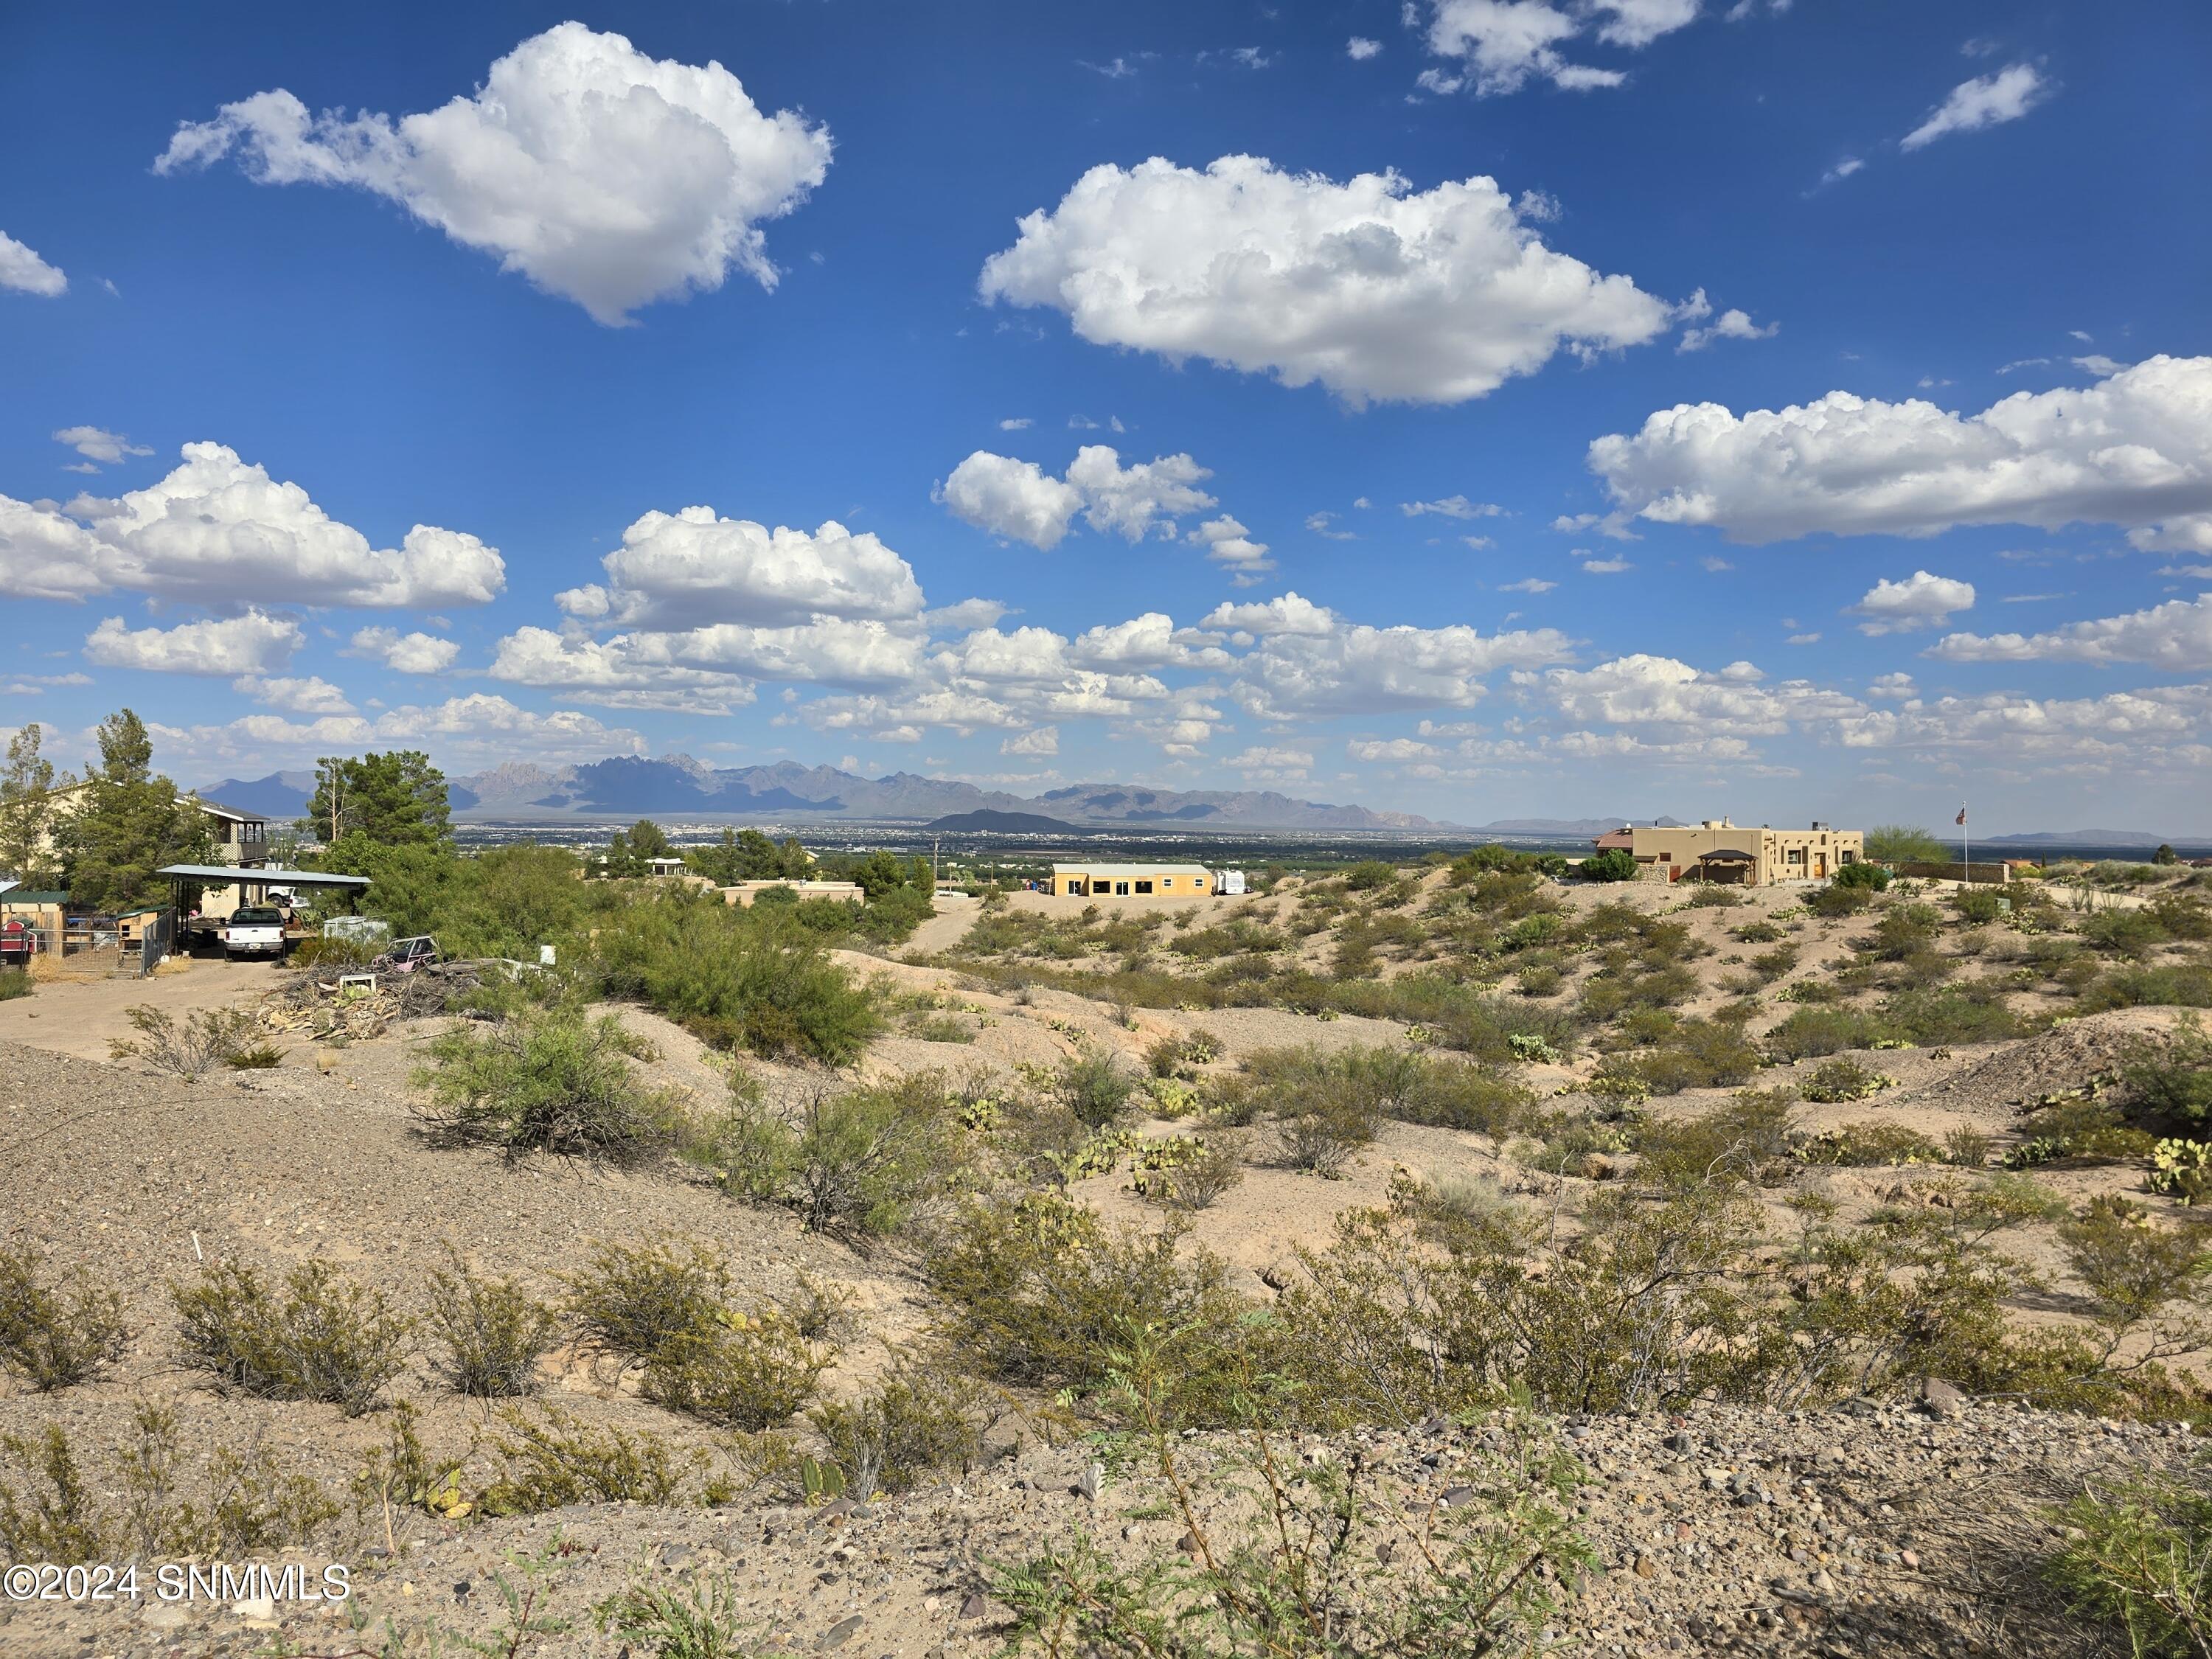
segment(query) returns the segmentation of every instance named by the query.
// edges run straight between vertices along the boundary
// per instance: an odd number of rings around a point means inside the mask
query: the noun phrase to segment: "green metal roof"
[[[27,890],[11,889],[0,895],[0,908],[24,905],[35,906],[50,906],[65,904],[70,896],[66,891]]]

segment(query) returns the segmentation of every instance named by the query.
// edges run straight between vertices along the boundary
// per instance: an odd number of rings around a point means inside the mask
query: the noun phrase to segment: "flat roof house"
[[[1597,838],[1598,851],[1626,846],[1641,867],[1644,878],[1669,882],[1688,880],[1742,885],[1762,885],[1828,879],[1842,866],[1864,859],[1863,833],[1814,822],[1808,830],[1777,830],[1771,826],[1739,827],[1726,817],[1694,826],[1625,828]]]
[[[1106,863],[1054,863],[1048,891],[1062,896],[1121,897],[1148,896],[1195,897],[1208,896],[1212,890],[1212,879],[1205,866],[1194,864]]]

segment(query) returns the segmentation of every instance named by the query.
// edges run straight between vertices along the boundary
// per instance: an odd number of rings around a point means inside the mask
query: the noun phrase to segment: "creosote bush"
[[[172,1297],[182,1321],[182,1338],[187,1357],[229,1387],[251,1396],[331,1403],[351,1417],[374,1407],[383,1388],[404,1369],[411,1322],[393,1311],[380,1290],[344,1282],[328,1261],[308,1262],[289,1273],[281,1294],[245,1264],[229,1261],[210,1269],[198,1285],[172,1286]]]
[[[542,1406],[534,1416],[512,1405],[499,1410],[501,1431],[495,1434],[490,1448],[500,1467],[496,1475],[478,1497],[476,1506],[487,1515],[523,1515],[585,1503],[666,1504],[675,1499],[684,1484],[685,1468],[665,1439],[648,1431],[628,1431],[614,1425],[597,1429],[556,1407]],[[702,1449],[690,1460],[693,1467],[703,1467],[707,1455]]]
[[[945,1079],[941,1073],[928,1072],[840,1092],[817,1091],[791,1116],[755,1098],[738,1097],[729,1114],[690,1155],[714,1167],[728,1189],[757,1201],[780,1205],[795,1212],[808,1228],[860,1245],[898,1233],[951,1189],[965,1167],[966,1155]]]
[[[69,1565],[149,1558],[234,1559],[305,1544],[341,1510],[310,1476],[290,1468],[270,1447],[214,1447],[194,1470],[185,1468],[174,1414],[143,1401],[134,1409],[134,1433],[112,1468],[87,1472],[63,1427],[51,1423],[38,1436],[0,1436],[0,1555],[15,1561]]]
[[[139,1036],[132,1039],[110,1039],[111,1060],[135,1059],[154,1069],[186,1081],[196,1081],[217,1066],[230,1063],[235,1056],[251,1053],[264,1028],[250,1011],[232,1008],[191,1011],[180,1024],[167,1010],[143,1005],[127,1009],[125,1017]]]
[[[809,1412],[809,1419],[837,1471],[843,1495],[859,1503],[880,1492],[896,1494],[912,1490],[925,1476],[941,1471],[968,1472],[982,1449],[981,1430],[973,1413],[974,1383],[941,1364],[902,1359],[867,1391],[852,1400],[823,1404]]]
[[[417,1113],[434,1140],[496,1147],[513,1156],[537,1151],[629,1164],[655,1155],[672,1144],[677,1112],[671,1097],[644,1086],[632,1067],[641,1043],[611,1015],[588,1020],[574,1009],[552,1009],[507,1020],[489,1029],[459,1024],[429,1044],[432,1064],[418,1071],[414,1080],[431,1095]]]
[[[492,1279],[471,1273],[455,1253],[449,1269],[434,1271],[430,1276],[430,1324],[445,1350],[438,1366],[450,1386],[464,1395],[488,1399],[532,1395],[538,1387],[537,1364],[555,1342],[558,1322],[554,1311],[534,1299],[514,1279]]]
[[[93,1283],[82,1271],[49,1277],[42,1255],[33,1246],[0,1250],[0,1366],[18,1375],[40,1392],[53,1390],[89,1380],[121,1356],[126,1334],[119,1296]]]

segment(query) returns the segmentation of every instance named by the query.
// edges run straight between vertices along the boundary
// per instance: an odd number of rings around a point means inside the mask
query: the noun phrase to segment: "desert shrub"
[[[589,1021],[574,1009],[555,1009],[484,1027],[460,1023],[430,1043],[431,1064],[417,1071],[414,1081],[431,1096],[417,1114],[433,1138],[442,1144],[495,1146],[513,1157],[534,1150],[629,1164],[651,1157],[672,1144],[677,1111],[671,1097],[642,1085],[631,1066],[639,1042],[611,1015]]]
[[[1832,883],[1807,900],[1807,908],[1814,915],[1827,919],[1846,916],[1869,908],[1873,903],[1873,890],[1866,885]]]
[[[2079,1006],[2084,1013],[2130,1006],[2165,1006],[2199,1008],[2212,1007],[2212,967],[2202,963],[2181,963],[2157,967],[2114,969],[2095,979],[2082,990]]]
[[[2212,909],[2203,899],[2193,895],[2170,893],[2161,896],[2148,907],[2148,913],[2172,940],[2202,941],[2212,937]]]
[[[1395,866],[1382,860],[1364,860],[1351,866],[1342,877],[1344,887],[1350,891],[1368,891],[1387,887],[1396,881],[1398,873]]]
[[[1893,1085],[1894,1080],[1875,1073],[1855,1060],[1841,1058],[1828,1060],[1815,1067],[1800,1087],[1804,1099],[1818,1103],[1842,1103],[1865,1099]]]
[[[1932,947],[1940,932],[1941,913],[1932,905],[1916,903],[1892,904],[1881,914],[1862,948],[1875,960],[1899,962]]]
[[[0,969],[0,1001],[16,1000],[32,995],[35,988],[30,974],[24,969],[9,967]]]
[[[50,1423],[37,1437],[0,1436],[0,1553],[15,1560],[70,1565],[149,1555],[216,1560],[268,1553],[305,1543],[341,1510],[314,1480],[290,1468],[266,1444],[245,1451],[222,1445],[210,1449],[195,1476],[180,1468],[179,1435],[173,1413],[142,1401],[134,1408],[134,1432],[113,1469],[87,1474],[62,1426]],[[194,1499],[178,1495],[185,1486],[197,1492]]]
[[[1834,887],[1847,890],[1856,889],[1880,892],[1887,890],[1892,878],[1891,872],[1883,864],[1862,860],[1842,865],[1836,872],[1831,882]]]
[[[1952,906],[1954,913],[1960,921],[1968,924],[1984,925],[1996,921],[2002,913],[2001,900],[2003,896],[1987,887],[1972,887],[1956,890],[1952,896]]]
[[[2199,1472],[2186,1475],[2155,1474],[2094,1485],[2056,1513],[2063,1541],[2045,1561],[2045,1574],[2077,1608],[2099,1618],[2122,1633],[2130,1651],[2142,1658],[2212,1653],[2212,1495]]]
[[[2099,1098],[2092,1089],[2046,1098],[2023,1118],[2021,1127],[2022,1139],[2006,1156],[2008,1166],[2020,1168],[2061,1161],[2097,1163],[2125,1161],[2151,1156],[2155,1139],[2147,1132],[2126,1125],[2113,1103]]]
[[[972,1381],[939,1365],[898,1362],[873,1387],[852,1401],[830,1403],[814,1408],[808,1416],[840,1475],[842,1494],[860,1503],[878,1492],[901,1493],[911,1490],[925,1476],[941,1470],[967,1471],[982,1449],[981,1435],[970,1406],[975,1391]]]
[[[1686,901],[1692,908],[1739,908],[1747,902],[1745,897],[1731,885],[1707,883],[1698,885]]]
[[[533,1394],[538,1387],[537,1364],[555,1341],[558,1322],[553,1311],[528,1295],[514,1279],[491,1279],[470,1272],[455,1252],[448,1269],[434,1270],[430,1276],[430,1327],[445,1349],[439,1368],[454,1391],[475,1398],[502,1398]]]
[[[943,1334],[986,1375],[1006,1382],[1090,1394],[1109,1383],[1118,1354],[1146,1334],[1171,1354],[1180,1376],[1170,1414],[1194,1425],[1218,1420],[1233,1382],[1229,1347],[1251,1304],[1230,1289],[1226,1265],[1209,1251],[1178,1249],[1183,1227],[1175,1221],[1156,1231],[1107,1225],[1095,1212],[1053,1194],[1030,1194],[972,1204],[946,1231],[924,1262],[931,1284],[949,1303]]]
[[[1744,1036],[1741,1026],[1734,1023],[1692,1019],[1676,1022],[1661,1047],[1607,1056],[1600,1075],[1627,1075],[1642,1081],[1650,1095],[1671,1095],[1686,1089],[1738,1085],[1749,1082],[1761,1066],[1760,1053]]]
[[[1783,929],[1771,921],[1759,921],[1741,925],[1730,930],[1730,936],[1740,942],[1747,944],[1773,944],[1784,939],[1786,936]]]
[[[1945,1161],[1955,1166],[1978,1170],[1986,1165],[1994,1139],[1986,1133],[1971,1127],[1954,1127],[1944,1135],[1943,1143]]]
[[[817,1091],[790,1117],[757,1101],[738,1100],[730,1115],[696,1154],[713,1164],[732,1191],[793,1210],[809,1229],[860,1243],[896,1233],[952,1184],[966,1162],[942,1073],[930,1072],[841,1092]]]
[[[1088,1048],[1063,1060],[1054,1085],[1060,1097],[1079,1121],[1092,1130],[1109,1127],[1123,1117],[1136,1081],[1109,1054]]]
[[[1792,1101],[1787,1091],[1744,1091],[1724,1105],[1692,1118],[1646,1120],[1638,1128],[1632,1145],[1642,1157],[1638,1176],[1672,1188],[1691,1187],[1733,1172],[1767,1186],[1784,1176],[1792,1161]]]
[[[586,1329],[612,1349],[638,1358],[646,1358],[674,1339],[712,1332],[728,1304],[735,1285],[726,1261],[700,1242],[663,1236],[639,1247],[596,1241],[586,1268],[568,1278],[570,1311]]]
[[[1866,1121],[1799,1135],[1796,1142],[1796,1155],[1807,1164],[1852,1167],[1875,1167],[1944,1163],[1945,1149],[1920,1132],[1899,1124]]]
[[[665,1407],[738,1431],[755,1432],[782,1424],[817,1398],[820,1376],[835,1357],[806,1340],[790,1316],[773,1307],[748,1313],[726,1308],[718,1311],[711,1326],[675,1334],[659,1346],[647,1358],[642,1389],[646,1396]]]
[[[1218,1130],[1207,1134],[1146,1141],[1136,1150],[1132,1189],[1146,1200],[1172,1210],[1194,1211],[1209,1207],[1243,1179],[1243,1137],[1234,1130]]]
[[[2021,1025],[1997,988],[1977,985],[1936,990],[1909,989],[1894,992],[1882,1001],[1878,1017],[1884,1035],[1923,1047],[1996,1041],[2021,1035]]]
[[[276,1069],[281,1066],[284,1051],[276,1043],[265,1040],[239,1048],[224,1056],[223,1063],[232,1070],[252,1070]]]
[[[2082,918],[2075,930],[2088,947],[2102,954],[2139,960],[2167,939],[2167,933],[2155,915],[2145,909],[2115,909],[2094,913]]]
[[[2116,1194],[2094,1197],[2057,1230],[2070,1269],[2088,1291],[2093,1304],[2091,1317],[2103,1338],[2101,1359],[2109,1360],[2130,1334],[2149,1327],[2153,1355],[2179,1355],[2196,1346],[2202,1335],[2192,1324],[2162,1327],[2163,1316],[2175,1304],[2191,1305],[2198,1300],[2212,1261],[2198,1228],[2170,1226],[2154,1219],[2144,1206]]]
[[[2122,1080],[2136,1110],[2161,1118],[2197,1125],[2212,1117],[2212,1037],[2208,1037],[2199,1018],[2185,1016],[2164,1042],[2141,1042],[2132,1050],[2122,1071]]]
[[[1189,1080],[1197,1075],[1199,1068],[1219,1058],[1223,1048],[1218,1038],[1202,1030],[1185,1034],[1168,1034],[1153,1042],[1146,1050],[1146,1065],[1153,1078]]]
[[[1516,975],[1516,986],[1521,994],[1531,998],[1547,998],[1558,994],[1565,983],[1565,975],[1561,969],[1553,964],[1539,963],[1521,969]]]
[[[34,1245],[0,1250],[0,1366],[21,1376],[36,1390],[50,1391],[88,1381],[121,1356],[126,1335],[119,1296],[94,1284],[82,1269],[51,1279],[44,1272],[44,1258]]]
[[[1299,1097],[1277,1113],[1272,1121],[1275,1155],[1283,1166],[1332,1180],[1340,1178],[1355,1155],[1374,1139],[1378,1126],[1377,1117],[1368,1103],[1355,1097],[1330,1093]]]
[[[653,1655],[658,1659],[753,1659],[761,1651],[742,1613],[743,1599],[734,1594],[729,1578],[692,1578],[679,1587],[641,1576],[622,1591],[597,1603],[592,1611],[598,1629],[619,1639],[623,1654]]]
[[[800,1055],[840,1065],[851,1061],[882,1023],[867,994],[826,954],[815,935],[783,912],[753,913],[718,904],[672,898],[619,910],[595,942],[606,994],[646,1002],[717,1047],[747,1049],[767,1056]]]
[[[1821,1058],[1846,1049],[1869,1048],[1885,1034],[1878,1020],[1862,1011],[1834,1006],[1800,1006],[1765,1036],[1770,1051],[1783,1060]]]
[[[261,1036],[262,1024],[254,1014],[244,1009],[198,1010],[187,1013],[181,1025],[165,1010],[143,1005],[126,1009],[125,1018],[139,1036],[132,1039],[110,1039],[111,1060],[136,1059],[155,1071],[194,1082]]]
[[[1304,1469],[1266,1437],[1201,1474],[1182,1467],[1182,1451],[1164,1428],[1154,1428],[1149,1443],[1164,1487],[1173,1493],[1188,1554],[1161,1553],[1125,1569],[1085,1536],[999,1569],[991,1589],[1015,1613],[1008,1650],[1049,1655],[1330,1656],[1334,1659],[1403,1655],[1463,1656],[1534,1651],[1566,1597],[1559,1589],[1594,1559],[1574,1532],[1569,1507],[1577,1465],[1547,1445],[1525,1437],[1439,1470],[1466,1498],[1417,1518],[1385,1496],[1370,1470],[1325,1461]],[[1194,1486],[1253,1492],[1255,1501],[1227,1518],[1200,1515],[1190,1495]],[[1150,1425],[1158,1416],[1146,1407],[1149,1367],[1125,1392],[1125,1413]],[[1377,1571],[1398,1552],[1402,1565]]]
[[[648,1431],[627,1431],[618,1427],[594,1428],[556,1407],[542,1407],[535,1418],[513,1405],[498,1411],[502,1431],[495,1432],[490,1444],[499,1471],[477,1499],[477,1509],[490,1516],[525,1515],[586,1503],[666,1504],[678,1496],[684,1474],[665,1439]]]
[[[371,1409],[383,1389],[404,1366],[411,1322],[392,1311],[380,1290],[343,1282],[328,1261],[308,1261],[289,1274],[281,1295],[248,1267],[233,1261],[214,1267],[194,1286],[173,1285],[170,1293],[182,1321],[182,1339],[188,1359],[215,1374],[223,1385],[251,1396],[331,1403],[350,1417]]]
[[[1609,883],[1638,880],[1640,869],[1632,852],[1626,848],[1615,848],[1583,858],[1575,868],[1582,878],[1588,880]]]
[[[957,1015],[941,1012],[921,1016],[910,1021],[907,1027],[907,1035],[922,1041],[966,1045],[975,1042],[978,1033],[977,1026]]]

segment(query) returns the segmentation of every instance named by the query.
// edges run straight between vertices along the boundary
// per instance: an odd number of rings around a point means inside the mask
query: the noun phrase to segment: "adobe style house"
[[[1091,863],[1054,863],[1048,891],[1056,896],[1101,897],[1160,896],[1194,898],[1207,896],[1214,890],[1212,878],[1204,866],[1188,864]]]
[[[1627,849],[1636,860],[1643,878],[1667,882],[1686,880],[1741,885],[1761,885],[1831,879],[1840,868],[1864,859],[1864,834],[1816,822],[1807,830],[1777,830],[1771,826],[1740,827],[1725,817],[1690,827],[1625,827],[1597,838],[1595,850]]]

